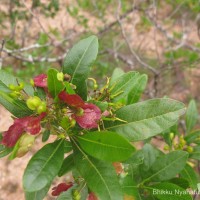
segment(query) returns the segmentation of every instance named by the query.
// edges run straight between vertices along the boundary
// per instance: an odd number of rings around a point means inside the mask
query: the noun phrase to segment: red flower
[[[83,111],[83,115],[80,116],[75,114],[73,116],[74,118],[81,127],[87,129],[97,128],[98,126],[97,122],[98,122],[101,117],[101,112],[100,110],[96,105],[92,104],[85,104],[82,108],[84,112]]]
[[[61,193],[68,190],[69,188],[73,186],[73,182],[72,184],[71,182],[67,184],[65,183],[61,183],[55,187],[52,188],[53,192],[52,191],[52,196],[59,196],[60,194]]]
[[[60,99],[70,106],[75,107],[80,107],[84,106],[85,103],[79,95],[73,94],[68,94],[64,91],[60,92],[58,96],[59,96]]]
[[[18,140],[24,132],[27,132],[33,135],[37,134],[40,132],[41,128],[40,122],[46,115],[46,113],[43,113],[36,117],[29,116],[17,119],[15,119],[13,125],[10,126],[8,130],[3,133],[3,138],[1,142],[4,145],[8,147],[12,147],[16,144]]]
[[[38,87],[45,88],[47,88],[47,75],[45,74],[41,74],[37,76],[33,79],[34,81],[34,85]]]
[[[85,103],[79,95],[73,94],[68,94],[64,91],[63,91],[59,93],[58,97],[63,101],[71,107],[76,109],[73,115],[72,116],[76,121],[82,128],[88,129],[97,128],[98,126],[98,122],[101,117],[101,112],[99,108],[96,105],[92,104]],[[80,112],[81,110],[82,112],[82,113]]]

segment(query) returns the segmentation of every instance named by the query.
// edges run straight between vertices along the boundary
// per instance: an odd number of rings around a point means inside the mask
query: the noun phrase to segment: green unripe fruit
[[[180,138],[180,144],[181,146],[185,146],[186,145],[186,141],[182,138]]]
[[[169,135],[169,136],[172,141],[174,137],[174,133],[172,131]]]
[[[10,96],[14,98],[18,98],[20,96],[20,92],[14,91],[10,93]]]
[[[27,105],[29,109],[34,110],[36,110],[41,104],[42,103],[39,97],[35,96],[34,97],[30,97],[26,102]]]
[[[11,90],[15,91],[16,87],[15,85],[11,84],[8,85],[8,86],[10,90]]]
[[[80,200],[81,198],[81,196],[78,190],[73,190],[72,194],[73,198],[73,200]]]
[[[97,84],[94,84],[94,88],[95,90],[99,87],[98,86]]]
[[[64,78],[64,74],[62,72],[58,72],[60,73],[57,73],[57,79],[62,82],[63,82]]]
[[[30,81],[30,83],[34,88],[34,80],[32,78]]]
[[[76,124],[76,122],[73,118],[70,122],[70,127],[74,127]]]
[[[21,90],[24,88],[24,84],[25,83],[21,82],[18,87],[19,87],[20,91]]]
[[[165,145],[164,148],[164,150],[169,150],[170,149],[169,145]]]
[[[35,137],[31,135],[27,134],[25,134],[20,138],[19,143],[19,148],[16,155],[17,157],[21,157],[25,155],[29,150],[34,143],[35,139]]]
[[[46,112],[46,103],[45,102],[41,102],[41,104],[39,105],[37,109],[37,113],[40,114],[44,112]]]
[[[192,153],[193,151],[193,147],[189,146],[188,146],[186,150],[187,150],[188,153]]]

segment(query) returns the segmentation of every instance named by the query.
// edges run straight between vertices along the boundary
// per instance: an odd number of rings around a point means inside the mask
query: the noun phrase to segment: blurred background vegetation
[[[99,55],[96,61],[93,65],[91,75],[97,79],[100,83],[105,83],[106,77],[110,77],[115,67],[125,71],[135,70],[147,74],[149,78],[148,85],[143,98],[150,98],[167,96],[185,102],[187,106],[191,99],[196,100],[199,109],[200,107],[200,38],[200,0],[79,0],[0,0],[0,68],[12,73],[29,81],[30,78],[41,73],[45,73],[50,67],[62,68],[63,60],[70,48],[79,40],[93,34],[97,35],[99,39]],[[1,164],[0,177],[1,181],[0,190],[5,191],[0,194],[0,200],[23,199],[23,195],[21,183],[21,179],[23,171],[30,157],[27,157],[22,160],[16,160],[11,164],[6,160]],[[0,108],[0,125],[3,131],[11,121],[10,115]],[[157,146],[161,145],[161,140],[156,141]],[[182,119],[181,123],[185,128],[185,121]],[[193,114],[197,113],[193,108]],[[199,128],[198,122],[196,128]],[[52,199],[50,196],[46,199]]]
[[[58,69],[62,67],[63,59],[72,45],[81,38],[94,34],[99,37],[100,46],[98,59],[94,64],[92,75],[96,77],[100,82],[105,81],[106,77],[111,75],[112,71],[116,68],[120,68],[125,71],[134,70],[148,74],[149,78],[148,87],[145,93],[146,97],[162,97],[166,95],[187,103],[192,98],[200,101],[200,86],[199,82],[200,78],[200,69],[199,65],[200,53],[200,41],[198,35],[198,22],[200,25],[200,2],[196,0],[100,0],[34,0],[30,1],[22,0],[1,0],[0,9],[0,40],[1,44],[0,64],[2,68],[20,77],[28,79],[40,73],[45,73],[51,67],[57,67]]]

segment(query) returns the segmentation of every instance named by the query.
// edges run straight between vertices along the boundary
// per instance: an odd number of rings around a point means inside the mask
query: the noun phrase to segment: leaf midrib
[[[130,84],[130,81],[132,81],[133,77],[134,79],[137,74],[133,73],[135,74],[132,74],[132,75],[128,81],[124,84],[121,85],[121,87],[117,87],[116,91],[113,91],[116,93],[126,86],[126,85]],[[117,86],[117,81],[116,79],[116,83],[112,83],[115,84],[116,84],[115,87]],[[137,81],[138,79],[140,77],[137,77]],[[118,81],[118,83],[119,83],[119,82]],[[111,87],[112,87],[112,86],[111,85]],[[113,90],[114,90],[114,89],[113,88]]]
[[[143,122],[147,120],[151,120],[155,118],[161,117],[165,115],[177,112],[181,112],[179,111],[184,110],[186,109],[184,108],[174,111],[165,113],[164,114],[155,116],[148,118],[136,121],[135,121],[124,123],[117,125],[108,127],[107,129],[110,129],[122,126],[124,126],[134,123]]]
[[[84,140],[91,143],[97,144],[101,146],[104,146],[113,148],[117,149],[130,150],[130,148],[126,147],[121,147],[115,146],[108,144],[97,142],[99,141],[89,140],[89,139],[77,136],[77,138]]]
[[[104,179],[101,175],[101,174],[92,162],[88,157],[82,150],[75,141],[75,140],[72,139],[74,143],[79,150],[83,155],[86,160],[88,160],[88,161],[90,164],[95,170],[99,176],[100,178],[103,182],[107,190],[110,197],[110,199],[112,199],[111,196],[112,197],[110,193],[110,191],[108,185],[107,185],[105,180]]]
[[[77,65],[78,66],[76,66],[71,78],[71,82],[73,82],[76,72],[80,66],[81,63],[83,58],[84,58],[85,55],[89,48],[92,43],[96,38],[94,37],[89,44],[82,55]]]
[[[63,141],[62,139],[55,149],[51,155],[47,160],[37,175],[38,176],[34,176],[36,177],[32,180],[32,183],[35,182],[35,181],[42,171],[46,166],[48,163],[52,158],[57,151],[60,146],[63,142]],[[46,186],[45,184],[44,188]]]
[[[176,162],[177,161],[181,159],[182,159],[182,158],[187,156],[187,154],[184,154],[184,155],[175,160],[174,159],[171,163],[170,161],[170,164],[166,166],[154,174],[144,180],[143,182],[147,182],[145,181],[150,180],[161,172],[165,170],[170,166]]]

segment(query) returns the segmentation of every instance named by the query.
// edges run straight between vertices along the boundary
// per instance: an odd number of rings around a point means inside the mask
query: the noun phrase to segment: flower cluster
[[[21,118],[15,119],[13,125],[10,126],[9,129],[2,134],[3,138],[1,142],[4,145],[8,147],[14,147],[17,142],[22,135],[26,133],[33,135],[39,134],[41,130],[41,121],[46,117],[51,117],[47,110],[47,102],[43,101],[37,96],[32,96],[34,97],[29,97],[25,99],[26,101],[27,107],[36,113],[32,116],[28,116]],[[64,113],[72,119],[76,121],[79,126],[84,129],[90,129],[97,128],[100,119],[102,115],[100,108],[95,105],[91,103],[84,102],[80,96],[76,94],[69,94],[64,90],[58,94],[58,98],[60,99],[60,103],[65,103],[67,110],[70,110],[70,117],[68,113]],[[35,87],[43,88],[47,95],[47,98],[53,98],[49,94],[48,89],[47,78],[47,74],[40,74],[33,79],[32,84]]]

